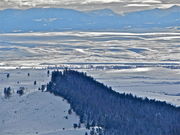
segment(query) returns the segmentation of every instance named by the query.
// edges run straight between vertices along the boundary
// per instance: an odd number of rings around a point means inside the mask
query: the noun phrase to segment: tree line
[[[47,91],[48,91],[64,98],[70,103],[72,109],[79,115],[80,119],[80,123],[84,123],[88,127],[96,127],[94,126],[102,127],[103,130],[98,131],[99,135],[180,135],[180,107],[176,107],[165,102],[162,102],[145,98],[136,97],[131,94],[119,93],[112,90],[112,88],[105,85],[97,81],[93,78],[89,76],[85,73],[67,69],[63,71],[56,71],[52,72],[51,81],[47,85]]]

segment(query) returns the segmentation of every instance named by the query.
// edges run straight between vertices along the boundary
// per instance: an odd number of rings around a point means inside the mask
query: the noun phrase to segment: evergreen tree
[[[34,85],[38,84],[37,83],[37,81],[34,81]]]
[[[7,78],[11,77],[10,76],[9,72],[7,75]]]

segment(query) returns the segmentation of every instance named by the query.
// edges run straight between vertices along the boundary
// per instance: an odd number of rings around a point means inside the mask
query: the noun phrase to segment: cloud
[[[121,0],[86,0],[81,3],[83,4],[96,3],[111,3],[116,2],[116,3],[120,2],[124,2]]]
[[[142,0],[144,1],[140,0],[134,0],[130,2],[135,3],[147,3],[158,4],[163,3],[161,1],[157,0]]]
[[[172,0],[170,1],[162,0],[120,0],[0,0],[0,9],[15,8],[22,8],[24,9],[37,7],[40,8],[54,7],[59,8],[70,8],[83,11],[100,9],[107,8],[114,10],[116,12],[120,13],[136,11],[148,9],[157,8],[168,8],[175,5],[180,5],[180,0]]]
[[[176,5],[176,6],[180,6],[180,4],[161,4],[157,7],[160,8],[164,9],[169,8]]]
[[[148,4],[128,4],[124,6],[127,7],[149,7],[153,5]]]

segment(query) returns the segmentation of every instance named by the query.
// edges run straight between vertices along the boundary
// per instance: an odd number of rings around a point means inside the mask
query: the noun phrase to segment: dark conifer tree
[[[37,83],[37,81],[34,81],[34,85],[38,84]]]
[[[7,75],[7,78],[11,77],[10,76],[9,72]]]

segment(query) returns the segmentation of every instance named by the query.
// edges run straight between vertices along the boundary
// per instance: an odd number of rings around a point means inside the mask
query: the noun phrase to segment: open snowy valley
[[[3,67],[15,67],[26,66],[24,67],[40,66],[45,67],[43,66],[56,65],[66,63],[174,63],[179,63],[180,59],[180,48],[179,44],[180,40],[180,32],[164,32],[142,33],[131,33],[109,32],[51,32],[49,33],[22,33],[0,34],[0,66]]]
[[[0,47],[1,75],[6,72],[5,68],[17,73],[17,77],[22,75],[26,68],[34,68],[39,69],[48,68],[53,70],[57,68],[62,69],[66,67],[73,69],[77,69],[86,72],[94,77],[99,81],[111,86],[116,90],[122,93],[132,93],[136,95],[166,101],[176,105],[180,105],[180,96],[179,98],[180,90],[180,78],[179,80],[180,72],[180,45],[179,47],[180,36],[179,32],[165,32],[143,33],[130,33],[108,32],[52,32],[48,33],[23,33],[1,34],[0,39]],[[46,84],[47,80],[43,74],[44,70],[33,70],[29,72],[35,72],[42,83]],[[7,84],[1,83],[1,90],[7,85],[11,86],[11,83],[4,80]],[[16,89],[24,84],[19,83],[19,84],[16,83],[12,85]],[[35,80],[36,76],[29,77]],[[30,89],[37,87],[32,85]],[[20,74],[18,74],[19,70]]]

